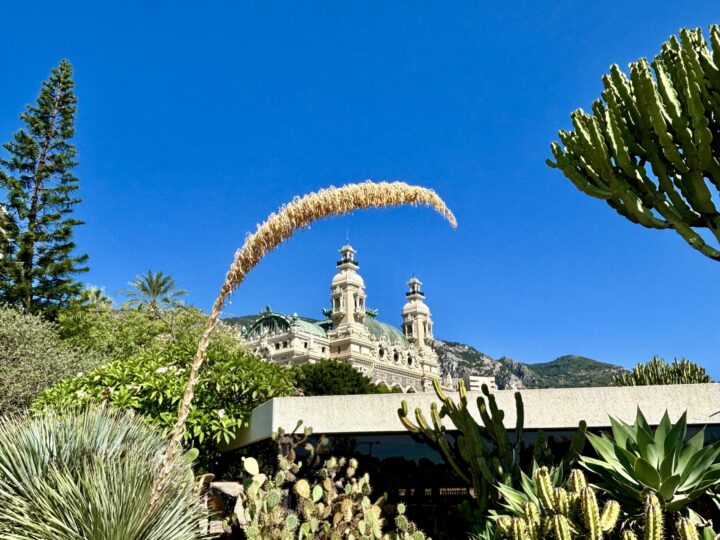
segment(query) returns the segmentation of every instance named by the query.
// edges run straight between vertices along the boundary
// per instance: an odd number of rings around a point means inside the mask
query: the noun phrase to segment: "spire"
[[[337,265],[338,268],[343,270],[346,269],[351,269],[356,270],[360,267],[355,259],[356,250],[348,244],[345,244],[340,250],[341,258]]]
[[[425,295],[421,289],[422,284],[420,280],[414,276],[408,282],[408,290],[406,294],[407,301],[402,310],[403,322],[403,330],[405,335],[409,342],[422,346],[429,345],[432,338],[432,323],[430,311],[428,307],[425,303]]]
[[[421,287],[422,283],[418,278],[414,276],[408,281],[408,292],[406,292],[406,297],[410,300],[422,300],[425,298],[425,294],[421,291]]]

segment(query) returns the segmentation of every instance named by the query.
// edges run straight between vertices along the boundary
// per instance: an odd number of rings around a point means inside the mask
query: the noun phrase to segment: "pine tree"
[[[0,264],[0,302],[18,306],[28,313],[42,313],[52,318],[60,307],[65,305],[80,293],[82,284],[72,276],[86,270],[87,255],[76,255],[73,237],[74,226],[84,223],[72,217],[73,208],[81,201],[76,195],[79,185],[71,170],[77,165],[75,147],[68,141],[75,135],[74,120],[76,109],[72,65],[64,59],[52,71],[49,79],[43,83],[36,103],[27,107],[20,117],[25,124],[4,147],[8,153],[7,158],[0,156],[0,193],[6,197],[4,204],[7,214],[7,243]]]

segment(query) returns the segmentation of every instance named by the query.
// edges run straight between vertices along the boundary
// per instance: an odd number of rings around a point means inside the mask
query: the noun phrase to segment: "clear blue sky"
[[[424,282],[439,338],[470,343],[488,354],[530,362],[548,361],[562,354],[578,354],[628,366],[656,355],[691,357],[720,378],[720,265],[691,250],[675,233],[646,230],[623,219],[602,202],[581,194],[559,173],[543,164],[558,128],[568,128],[571,110],[588,106],[601,90],[600,76],[612,65],[655,54],[664,40],[682,26],[704,26],[720,21],[720,3],[705,1],[622,1],[594,2],[49,2],[3,2],[0,38],[4,71],[0,88],[0,139],[7,141],[19,126],[18,113],[35,97],[41,81],[62,57],[75,66],[79,106],[76,143],[79,150],[83,225],[76,239],[90,257],[91,272],[84,279],[114,294],[147,268],[172,273],[196,306],[209,307],[236,248],[263,217],[297,194],[363,179],[402,179],[437,189],[456,213],[460,226],[455,232],[429,210],[407,209],[369,212],[325,222],[303,232],[265,260],[233,297],[225,315],[255,313],[268,304],[277,310],[317,317],[326,305],[337,252],[348,233],[361,261],[370,306],[379,308],[382,320],[398,324],[407,279],[415,272]]]

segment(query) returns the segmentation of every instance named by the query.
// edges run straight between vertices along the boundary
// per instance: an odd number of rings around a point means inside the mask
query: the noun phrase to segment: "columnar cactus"
[[[496,520],[496,527],[501,536],[513,540],[531,540],[547,538],[554,538],[558,540],[568,540],[577,539],[600,540],[616,527],[620,512],[619,503],[607,500],[601,513],[595,490],[588,486],[583,473],[578,470],[573,470],[565,487],[554,487],[550,471],[545,467],[537,469],[533,476],[533,490],[524,504],[521,511],[514,516],[499,516]],[[539,505],[529,499],[537,495]]]
[[[686,359],[679,360],[675,359],[671,365],[661,358],[656,356],[646,364],[638,364],[629,372],[624,372],[614,377],[615,384],[622,386],[659,385],[682,384],[709,383],[713,381],[702,367]]]

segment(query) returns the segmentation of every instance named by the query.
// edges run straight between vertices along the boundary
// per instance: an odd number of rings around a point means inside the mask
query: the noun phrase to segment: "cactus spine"
[[[592,115],[579,110],[571,114],[574,130],[558,132],[561,143],[553,142],[551,148],[555,161],[547,160],[549,166],[560,169],[577,188],[590,196],[605,200],[619,214],[648,228],[673,229],[695,249],[714,260],[720,260],[720,251],[707,243],[696,229],[704,229],[720,242],[720,216],[713,199],[720,186],[720,166],[716,143],[720,128],[720,107],[716,97],[720,91],[720,29],[713,24],[709,32],[714,49],[710,51],[700,29],[680,31],[680,40],[672,36],[652,63],[642,59],[631,64],[629,78],[616,64],[603,79],[604,90],[600,99],[592,103]]]

